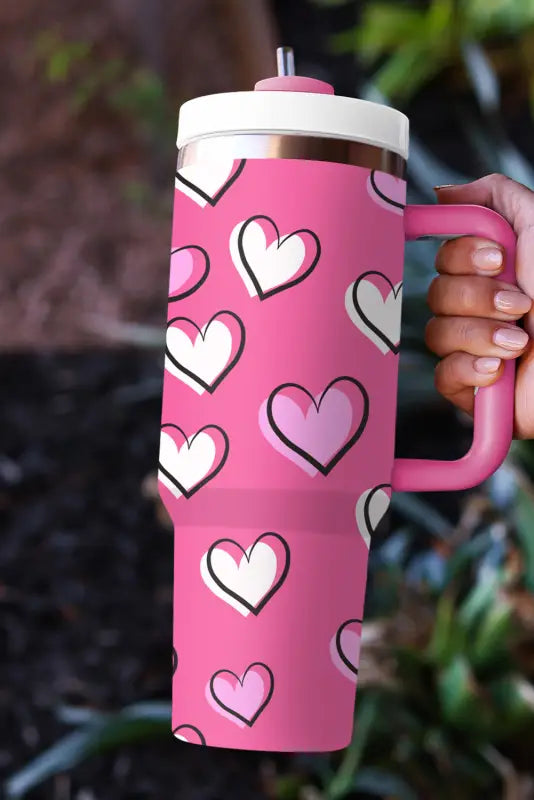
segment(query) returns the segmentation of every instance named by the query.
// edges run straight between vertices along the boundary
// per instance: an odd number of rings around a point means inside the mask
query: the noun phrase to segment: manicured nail
[[[494,335],[493,338],[494,343],[508,350],[519,350],[524,348],[528,342],[528,336],[526,332],[519,328],[503,328],[497,330]]]
[[[486,273],[496,273],[502,268],[503,262],[503,255],[501,250],[495,247],[488,246],[477,249],[473,252],[472,259],[474,265],[480,270]]]
[[[474,365],[476,371],[483,374],[491,374],[497,372],[499,368],[501,363],[501,359],[494,357],[480,357],[475,360]]]
[[[522,293],[513,291],[507,291],[503,290],[496,293],[494,297],[494,304],[496,309],[511,314],[524,314],[530,310],[532,303],[531,299]]]

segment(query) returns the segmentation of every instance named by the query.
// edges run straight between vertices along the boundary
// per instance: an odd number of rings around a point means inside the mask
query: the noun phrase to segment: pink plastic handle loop
[[[392,477],[392,487],[394,491],[449,491],[467,489],[482,483],[502,464],[508,452],[513,436],[515,373],[515,361],[509,359],[505,362],[503,374],[496,383],[488,387],[480,388],[475,395],[473,439],[470,449],[461,459],[449,461],[418,459],[395,459]],[[433,206],[416,205],[405,208],[405,232],[407,241],[426,236],[440,236],[473,235],[497,242],[503,246],[505,251],[505,268],[497,277],[511,284],[516,284],[515,265],[516,237],[513,230],[503,217],[488,208],[474,205],[439,205]]]

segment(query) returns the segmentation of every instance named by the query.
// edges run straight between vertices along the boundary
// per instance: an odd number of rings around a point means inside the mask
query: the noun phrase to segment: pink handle
[[[418,459],[395,459],[391,487],[396,491],[446,491],[466,489],[479,484],[490,476],[503,462],[508,452],[513,436],[515,360],[505,361],[503,376],[494,384],[478,390],[475,396],[473,442],[467,454],[459,460],[445,461]],[[492,210],[474,205],[439,205],[434,206],[416,205],[405,208],[405,231],[407,241],[430,235],[442,236],[473,235],[499,242],[505,248],[505,269],[497,276],[510,283],[516,284],[515,271],[516,237],[511,227],[504,218]]]

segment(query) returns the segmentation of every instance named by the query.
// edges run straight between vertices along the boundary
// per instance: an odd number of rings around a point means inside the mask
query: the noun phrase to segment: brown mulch
[[[160,0],[150,4],[117,0],[88,3],[77,0],[8,0],[0,5],[0,104],[3,112],[0,128],[0,223],[2,231],[2,263],[0,273],[0,340],[2,349],[72,347],[105,341],[106,324],[115,321],[164,325],[173,184],[175,120],[181,100],[195,94],[233,89],[243,81],[243,69],[254,79],[261,73],[267,58],[264,46],[256,60],[228,52],[232,44],[214,16],[231,6],[237,14],[239,2],[223,3],[212,0],[189,0],[178,5]],[[142,105],[138,112],[130,113],[112,105],[105,86],[99,86],[90,100],[79,108],[73,106],[77,90],[95,71],[117,58],[132,76],[142,68],[161,76],[166,96],[160,110],[166,126],[150,127],[151,109]],[[50,81],[41,40],[52,31],[63,41],[86,42],[91,48],[87,62],[73,66],[65,80]]]

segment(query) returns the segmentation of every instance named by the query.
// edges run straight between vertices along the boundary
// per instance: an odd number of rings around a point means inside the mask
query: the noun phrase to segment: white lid
[[[192,99],[183,104],[179,113],[177,145],[181,147],[195,139],[213,135],[245,133],[307,134],[313,136],[346,139],[370,144],[395,152],[407,160],[409,139],[409,120],[403,113],[390,107],[368,101],[331,94],[297,91],[244,91],[209,95]]]

